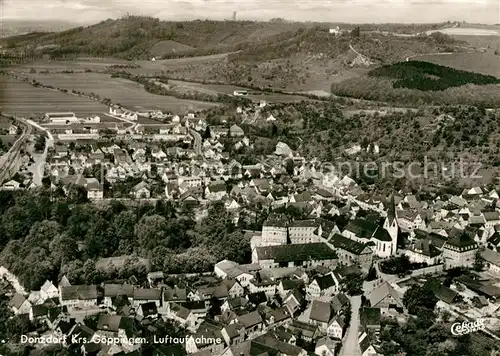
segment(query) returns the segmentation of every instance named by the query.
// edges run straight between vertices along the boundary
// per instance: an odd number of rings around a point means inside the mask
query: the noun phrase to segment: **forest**
[[[100,206],[86,202],[81,192],[68,191],[68,198],[61,192],[52,192],[42,187],[35,191],[25,192],[0,192],[0,240],[0,264],[9,269],[27,289],[38,290],[46,279],[56,280],[65,274],[72,283],[100,283],[105,280],[128,278],[134,274],[137,278],[145,277],[147,271],[142,259],[150,260],[152,269],[172,273],[212,271],[214,263],[226,258],[239,262],[250,262],[250,248],[242,229],[255,227],[265,215],[250,219],[242,215],[239,226],[235,226],[231,215],[226,210],[222,202],[216,202],[209,206],[207,215],[197,222],[193,209],[188,206],[178,206],[168,201],[159,201],[153,204],[139,202],[126,206],[116,201]],[[103,268],[96,268],[96,262],[103,257],[123,257],[126,261],[122,267],[107,266]]]
[[[469,84],[481,85],[496,84],[500,84],[500,79],[491,76],[460,70],[423,61],[407,61],[383,66],[373,70],[368,73],[368,77],[378,77],[396,79],[393,83],[393,88],[402,88],[415,89],[425,91],[441,91],[453,87],[457,87]]]

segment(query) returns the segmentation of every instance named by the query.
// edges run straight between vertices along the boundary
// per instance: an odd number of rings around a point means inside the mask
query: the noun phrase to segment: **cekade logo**
[[[483,320],[479,319],[477,321],[471,322],[454,323],[451,327],[451,333],[456,336],[459,336],[471,333],[477,331],[482,330],[485,328],[485,324]]]

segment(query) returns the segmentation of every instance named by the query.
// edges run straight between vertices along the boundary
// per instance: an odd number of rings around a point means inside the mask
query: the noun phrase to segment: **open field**
[[[30,117],[39,117],[48,112],[55,112],[60,111],[64,112],[71,111],[80,116],[98,115],[109,110],[107,106],[95,101],[50,90],[41,88],[36,88],[27,83],[17,81],[7,76],[0,76],[0,111],[5,113],[25,116]]]
[[[217,106],[217,103],[212,103],[190,100],[183,100],[172,97],[152,94],[145,91],[141,84],[121,78],[111,78],[110,74],[92,73],[78,73],[68,74],[58,73],[56,74],[33,74],[29,76],[46,85],[51,85],[57,88],[79,91],[85,93],[94,93],[98,95],[102,98],[109,98],[114,103],[119,104],[131,110],[146,110],[159,109],[168,110],[177,113],[183,113],[189,110],[202,110]]]
[[[500,36],[469,36],[461,35],[459,36],[452,36],[459,40],[465,41],[478,50],[486,51],[493,54],[496,50],[500,50]],[[500,56],[499,59],[500,61]]]
[[[500,56],[489,53],[455,53],[457,54],[441,55],[434,55],[420,56],[412,59],[430,62],[435,64],[447,66],[458,69],[494,76],[500,79]]]
[[[295,102],[305,100],[311,100],[307,98],[300,96],[275,93],[260,92],[242,87],[232,85],[218,84],[206,84],[183,81],[175,80],[169,80],[169,83],[180,87],[184,87],[188,89],[195,90],[203,93],[216,94],[227,94],[232,95],[235,90],[243,90],[248,91],[249,95],[246,97],[254,101],[265,100],[270,103],[284,103]]]
[[[434,32],[440,32],[452,36],[458,35],[475,36],[500,36],[500,31],[494,29],[478,28],[458,27],[454,27],[456,28],[451,28],[440,30],[428,31],[427,34],[430,34]]]
[[[230,53],[225,53],[219,54],[205,56],[187,57],[183,58],[169,59],[153,61],[139,60],[133,62],[141,67],[141,68],[126,70],[129,72],[136,75],[153,75],[161,73],[161,71],[181,69],[187,66],[192,66],[203,65],[225,61]]]
[[[81,59],[64,61],[52,60],[40,60],[22,66],[18,66],[11,68],[17,72],[28,72],[32,68],[38,71],[46,70],[50,72],[58,72],[66,70],[80,71],[84,71],[85,69],[89,69],[97,71],[106,69],[106,67],[113,65],[130,65],[134,63],[119,59],[107,58],[101,59],[97,58],[91,58],[87,59]]]

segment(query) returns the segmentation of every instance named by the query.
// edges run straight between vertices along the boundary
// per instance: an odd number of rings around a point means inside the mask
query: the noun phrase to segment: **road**
[[[44,176],[45,172],[45,167],[48,149],[54,146],[54,139],[50,131],[31,120],[26,120],[28,124],[36,128],[45,132],[47,136],[45,143],[45,147],[43,153],[39,154],[33,154],[34,163],[31,167],[30,171],[32,172],[33,176],[33,183],[38,186],[42,186],[42,180]]]
[[[9,151],[3,156],[2,155],[0,174],[0,184],[9,179],[19,168],[20,158],[21,158],[20,153],[21,149],[26,142],[28,138],[32,132],[32,125],[27,124],[26,120],[22,119],[15,119],[18,121],[24,126],[23,132],[21,136],[16,140]]]
[[[193,147],[195,151],[196,154],[202,157],[203,157],[202,146],[202,139],[200,134],[196,131],[192,129],[190,129],[190,133],[193,137],[194,139],[194,143]]]
[[[362,356],[361,351],[359,345],[359,334],[360,317],[359,310],[361,306],[361,296],[354,296],[350,298],[351,304],[351,316],[350,325],[348,329],[347,333],[342,343],[342,347],[339,354],[341,356]]]

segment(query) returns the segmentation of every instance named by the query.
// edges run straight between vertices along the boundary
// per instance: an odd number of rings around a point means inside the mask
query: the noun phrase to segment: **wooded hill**
[[[500,84],[500,79],[491,76],[460,70],[423,61],[410,61],[408,62],[402,62],[383,66],[368,73],[369,76],[396,79],[393,84],[393,88],[401,88],[416,89],[426,91],[433,91],[444,90],[451,87],[456,87],[468,84],[484,85],[489,84]]]

